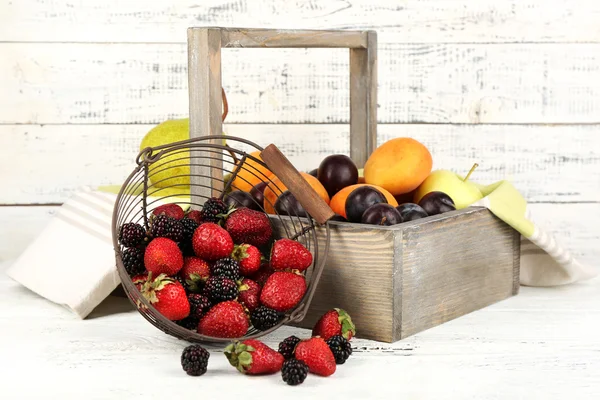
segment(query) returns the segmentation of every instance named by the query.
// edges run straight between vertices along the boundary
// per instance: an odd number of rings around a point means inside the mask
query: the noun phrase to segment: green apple
[[[432,171],[428,177],[423,181],[416,191],[413,199],[414,203],[418,203],[423,196],[432,191],[441,191],[451,197],[454,202],[457,209],[462,209],[483,198],[483,196],[477,185],[467,180],[477,165],[476,163],[469,173],[464,179],[457,174],[449,170],[438,170]]]

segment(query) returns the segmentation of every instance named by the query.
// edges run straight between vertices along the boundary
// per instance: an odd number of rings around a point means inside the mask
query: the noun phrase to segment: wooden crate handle
[[[295,197],[308,213],[313,218],[320,224],[324,224],[336,214],[329,206],[310,185],[293,165],[274,144],[269,144],[261,153],[261,158],[269,168],[282,182]]]

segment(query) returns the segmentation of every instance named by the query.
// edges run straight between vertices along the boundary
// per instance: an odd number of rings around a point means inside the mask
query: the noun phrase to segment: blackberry
[[[290,359],[294,357],[295,348],[298,343],[300,343],[301,339],[293,335],[288,337],[281,342],[279,344],[278,352],[283,355],[284,359]]]
[[[195,376],[199,376],[204,374],[207,370],[208,362],[210,357],[210,353],[206,349],[199,345],[188,345],[183,351],[181,355],[181,364],[183,369],[188,375]]]
[[[188,295],[188,299],[190,304],[190,315],[198,319],[202,317],[208,310],[211,306],[210,300],[206,296],[199,294],[193,293]]]
[[[207,281],[205,285],[204,291],[204,295],[208,297],[214,304],[225,301],[230,300],[236,299],[239,293],[237,283],[234,281],[222,276],[211,276]]]
[[[144,260],[144,250],[139,248],[127,248],[123,253],[122,261],[127,272],[130,276],[133,276],[141,273],[145,271]]]
[[[192,238],[195,231],[199,225],[197,222],[187,217],[179,221],[183,230],[182,234],[182,238],[180,242],[179,241],[179,246],[184,256],[194,256],[195,254],[193,250],[192,242]]]
[[[126,223],[121,226],[118,239],[121,244],[126,247],[132,248],[142,244],[145,236],[145,231],[143,227],[139,224],[130,222],[131,223]]]
[[[190,290],[189,286],[183,277],[179,275],[175,275],[171,277],[173,278],[179,282],[184,288],[187,294]]]
[[[260,306],[251,313],[250,318],[252,325],[257,329],[262,331],[267,330],[273,327],[283,318],[283,314],[273,309],[269,308],[265,306]]]
[[[155,238],[158,237],[163,237],[171,239],[176,242],[181,242],[183,235],[183,226],[180,220],[178,220],[163,214],[161,214],[153,218],[152,224],[150,228],[150,235]]]
[[[292,358],[284,361],[281,371],[283,381],[284,381],[289,385],[297,385],[303,383],[307,376],[309,371],[308,365],[303,361]]]
[[[177,325],[181,326],[189,330],[191,330],[196,331],[199,323],[199,319],[190,316],[186,318],[181,320],[175,321]]]
[[[221,200],[215,197],[212,197],[205,202],[202,211],[202,220],[206,222],[211,222],[216,223],[222,218],[217,216],[220,214],[226,214],[228,209],[226,204]]]
[[[344,364],[349,357],[352,353],[352,347],[350,343],[347,339],[340,335],[336,335],[329,338],[326,342],[330,348],[334,355],[337,364]]]
[[[230,257],[226,257],[216,261],[212,268],[211,274],[214,276],[223,276],[228,278],[234,281],[238,281],[240,278],[240,265],[237,261]]]

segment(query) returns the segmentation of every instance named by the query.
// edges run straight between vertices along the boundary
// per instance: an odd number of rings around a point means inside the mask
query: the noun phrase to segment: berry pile
[[[356,333],[355,327],[348,313],[341,309],[335,308],[325,313],[315,325],[310,338],[302,339],[293,335],[286,338],[279,344],[277,351],[258,339],[235,340],[225,347],[224,353],[230,365],[244,375],[268,375],[280,372],[282,381],[291,386],[302,384],[310,373],[324,377],[332,376],[336,371],[337,366],[345,363],[352,354],[352,346],[349,341]],[[190,345],[184,349],[181,358],[182,369],[190,375],[202,375],[207,371],[208,352],[198,345]],[[235,313],[235,308],[239,308],[240,304],[234,301],[218,303],[230,313]],[[240,320],[240,333],[245,327]],[[265,306],[260,306],[255,311],[261,310]],[[227,329],[238,329],[229,325]]]
[[[286,313],[292,311],[304,297],[307,287],[305,272],[313,263],[312,253],[300,242],[286,238],[275,240],[269,218],[264,213],[245,207],[234,207],[217,198],[209,198],[200,210],[185,210],[177,204],[171,203],[155,208],[148,217],[147,231],[141,224],[128,222],[120,227],[119,240],[123,248],[123,264],[143,296],[165,317],[183,327],[208,336],[223,338],[240,338],[250,332],[265,331],[275,327],[282,321]]]

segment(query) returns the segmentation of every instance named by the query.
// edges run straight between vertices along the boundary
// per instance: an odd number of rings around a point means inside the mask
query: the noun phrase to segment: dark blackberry
[[[295,348],[298,343],[300,343],[301,339],[293,335],[288,337],[279,343],[278,352],[283,355],[284,359],[290,359],[294,357]]]
[[[183,277],[179,275],[175,275],[171,277],[173,278],[179,282],[184,288],[187,294],[190,290],[189,286]]]
[[[284,361],[281,371],[282,379],[289,385],[297,385],[303,383],[307,376],[309,371],[308,365],[303,361],[292,358]]]
[[[188,295],[188,299],[190,304],[190,316],[192,316],[199,319],[208,311],[211,306],[211,301],[205,296],[200,294],[192,293]]]
[[[163,214],[154,217],[150,229],[150,235],[155,238],[158,237],[163,237],[171,239],[177,242],[181,242],[183,235],[183,226],[180,220],[177,220],[173,218]]]
[[[211,222],[216,223],[222,218],[217,216],[220,214],[226,214],[228,209],[226,204],[221,200],[215,197],[212,197],[205,202],[202,211],[202,220],[206,222]]]
[[[234,281],[222,276],[211,276],[207,281],[205,285],[204,291],[204,295],[208,297],[212,302],[214,304],[225,301],[229,300],[233,300],[237,297],[239,293],[237,283]]]
[[[192,238],[195,231],[199,225],[197,222],[192,219],[188,218],[183,218],[180,222],[183,230],[182,234],[182,238],[179,244],[180,249],[181,249],[184,256],[194,256],[195,254],[193,250],[192,242]]]
[[[182,320],[175,321],[177,325],[178,325],[190,330],[196,331],[199,323],[199,319],[190,316]]]
[[[238,281],[240,278],[240,265],[237,261],[230,257],[228,257],[221,259],[217,260],[213,266],[212,265],[211,274],[214,276],[223,276],[228,278],[234,281]]]
[[[132,248],[142,244],[145,236],[145,231],[143,227],[139,224],[130,222],[122,225],[119,232],[119,241],[123,246]]]
[[[251,313],[250,318],[252,325],[257,329],[262,331],[267,330],[273,327],[283,318],[283,314],[273,309],[269,308],[265,306],[260,306]]]
[[[145,271],[144,260],[144,250],[140,248],[127,248],[123,253],[122,261],[127,272],[129,276],[133,276],[141,273]]]
[[[347,359],[349,358],[352,353],[352,347],[350,343],[347,339],[340,335],[336,335],[329,338],[326,342],[330,348],[334,355],[337,364],[344,364]]]
[[[189,375],[194,376],[198,376],[202,375],[207,371],[207,367],[210,356],[210,353],[206,349],[199,345],[188,345],[183,351],[181,357],[181,364],[184,371]]]

